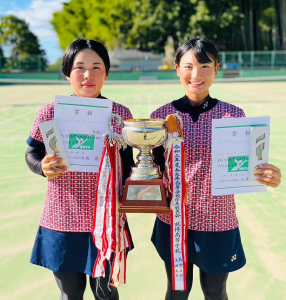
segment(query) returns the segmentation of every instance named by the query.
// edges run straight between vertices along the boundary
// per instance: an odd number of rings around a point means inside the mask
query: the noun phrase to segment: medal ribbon
[[[117,142],[112,143],[112,139],[105,138],[103,153],[100,165],[97,186],[94,213],[94,221],[92,233],[94,242],[98,250],[98,256],[96,260],[92,276],[93,278],[102,276],[105,277],[105,271],[106,261],[111,261],[111,256],[114,252],[111,271],[111,284],[117,287],[121,284],[126,283],[126,248],[131,246],[128,236],[125,229],[126,216],[118,212],[118,210],[123,190],[122,179],[122,165],[119,150],[119,146]]]
[[[171,251],[172,273],[173,290],[186,290],[187,255],[187,244],[186,209],[186,205],[184,201],[186,192],[185,177],[184,154],[184,142],[178,141],[174,141],[177,139],[173,139],[170,154],[170,178],[172,198],[170,203],[171,215]]]

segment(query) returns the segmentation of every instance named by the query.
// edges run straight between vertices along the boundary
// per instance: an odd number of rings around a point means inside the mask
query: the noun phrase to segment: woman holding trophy
[[[99,277],[99,280],[92,278],[93,269],[98,255],[98,250],[95,246],[92,235],[93,225],[93,216],[98,173],[88,172],[69,172],[65,166],[63,160],[55,154],[46,155],[46,150],[39,127],[39,123],[54,119],[54,102],[42,107],[37,114],[29,137],[27,141],[29,146],[26,153],[26,161],[30,169],[35,173],[48,178],[48,185],[44,210],[42,215],[31,258],[31,263],[44,267],[52,271],[61,293],[61,300],[82,300],[86,285],[86,275],[90,276],[90,285],[95,299],[119,299],[117,290],[114,286],[109,287],[110,272],[110,265],[106,263],[105,277]],[[105,81],[107,80],[110,67],[110,61],[106,48],[100,43],[92,40],[80,39],[69,45],[63,57],[62,71],[70,83],[76,97],[100,98],[107,99],[101,95],[101,90]],[[131,146],[124,150],[120,150],[123,168],[123,182],[127,178],[134,163]],[[112,106],[112,113],[119,115],[123,119],[133,119],[129,109],[113,101]],[[132,249],[133,245],[127,222],[124,228],[128,243],[127,251]],[[122,128],[113,122],[113,130],[120,134]]]
[[[183,132],[185,144],[185,176],[189,189],[187,199],[187,252],[188,256],[186,276],[186,291],[174,290],[172,279],[172,271],[170,242],[171,219],[169,214],[158,214],[155,223],[152,237],[152,241],[158,253],[164,262],[168,280],[168,286],[165,300],[187,300],[192,287],[193,277],[193,267],[194,263],[200,270],[200,280],[205,299],[212,300],[216,299],[227,300],[226,285],[228,274],[241,268],[245,265],[246,261],[241,241],[235,209],[234,195],[218,196],[212,196],[211,191],[211,129],[212,119],[245,117],[243,110],[231,104],[212,98],[209,94],[209,90],[219,69],[219,55],[214,45],[206,39],[193,39],[187,41],[178,48],[175,60],[177,75],[186,91],[185,96],[161,107],[151,114],[151,118],[165,119],[168,115],[178,113],[183,122]],[[259,166],[256,177],[259,183],[275,188],[280,184],[281,178],[280,170],[275,166],[269,164]],[[154,162],[159,166],[162,172],[165,167],[165,159],[164,155],[165,149],[161,146],[153,150]]]

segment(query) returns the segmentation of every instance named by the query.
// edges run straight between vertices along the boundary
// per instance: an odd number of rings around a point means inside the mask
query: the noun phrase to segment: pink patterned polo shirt
[[[187,223],[188,229],[199,231],[225,231],[234,229],[238,227],[238,221],[236,217],[236,208],[234,200],[234,195],[216,196],[212,196],[211,191],[212,180],[211,175],[211,142],[212,120],[216,119],[245,117],[243,110],[235,106],[218,100],[218,103],[210,110],[200,114],[197,122],[194,122],[188,113],[178,112],[183,121],[183,127],[185,150],[185,169],[186,179],[189,184],[188,200],[187,207]],[[151,118],[160,118],[165,119],[167,115],[178,111],[170,103],[161,107],[151,114]],[[158,218],[165,223],[170,224],[170,215],[166,214],[158,214]]]
[[[68,232],[91,232],[95,198],[95,192],[98,174],[90,172],[68,172],[68,171],[55,178],[48,181],[47,190],[43,213],[40,222],[40,226],[52,230]],[[39,123],[51,120],[54,118],[54,102],[42,107],[38,112],[34,121],[32,129],[30,134],[31,138],[43,143],[42,136],[39,127]],[[113,102],[112,112],[121,116],[124,120],[132,118],[132,116],[129,109],[122,105]],[[122,124],[119,128],[116,122],[113,118],[112,123],[114,131],[120,134],[123,126]]]

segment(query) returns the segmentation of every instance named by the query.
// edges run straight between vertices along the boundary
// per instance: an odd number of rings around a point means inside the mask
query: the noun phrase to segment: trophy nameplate
[[[119,209],[120,212],[125,213],[129,212],[140,213],[170,213],[169,204],[166,197],[166,192],[163,183],[162,179],[145,180],[141,180],[137,181],[129,178],[126,181],[124,189],[124,193],[121,207]]]
[[[124,121],[124,127],[122,131],[124,141],[131,146],[139,149],[139,153],[137,156],[138,161],[135,168],[133,166],[131,176],[126,180],[122,202],[119,211],[123,213],[129,212],[144,213],[170,213],[169,203],[166,196],[166,190],[164,186],[162,176],[159,171],[159,167],[154,164],[152,159],[151,150],[155,147],[162,145],[165,141],[167,136],[167,130],[165,126],[165,120],[157,119],[135,119]]]

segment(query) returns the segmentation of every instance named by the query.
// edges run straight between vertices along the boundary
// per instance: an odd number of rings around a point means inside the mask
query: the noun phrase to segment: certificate
[[[80,172],[98,172],[103,149],[103,141],[104,135],[108,133],[108,122],[112,112],[112,101],[108,99],[91,98],[67,96],[55,96],[55,106],[54,117],[57,121],[58,125],[66,151],[70,165],[69,171]]]
[[[40,123],[39,125],[42,136],[45,146],[47,154],[56,154],[63,159],[63,165],[65,165],[69,169],[71,168],[66,151],[62,138],[61,134],[58,127],[57,120],[54,119],[52,120]]]
[[[233,118],[212,120],[212,195],[222,195],[246,193],[261,192],[267,192],[267,187],[255,181],[253,174],[255,165],[268,163],[269,149],[269,137],[270,117],[254,117],[252,118]]]

